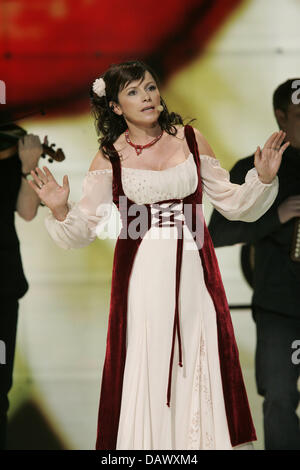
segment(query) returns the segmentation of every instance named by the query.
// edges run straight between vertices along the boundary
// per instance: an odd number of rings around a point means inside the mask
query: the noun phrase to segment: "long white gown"
[[[144,237],[135,258],[129,283],[127,319],[127,344],[120,416],[116,449],[177,449],[232,449],[226,417],[219,361],[216,316],[215,308],[204,281],[202,264],[197,248],[191,249],[194,242],[184,224],[184,242],[179,296],[180,302],[179,312],[183,360],[183,367],[178,367],[178,345],[176,340],[173,366],[171,406],[166,406],[166,397],[175,303],[175,285],[177,234],[176,227],[162,227],[152,226]],[[110,217],[112,204],[112,170],[95,170],[87,173],[84,180],[82,199],[77,203],[69,203],[70,210],[65,221],[58,221],[49,213],[45,220],[46,228],[55,242],[64,249],[77,248],[88,245],[94,240]],[[218,160],[207,155],[201,155],[201,175],[204,192],[215,208],[231,220],[255,221],[266,212],[275,200],[278,190],[278,176],[269,184],[264,184],[259,180],[256,169],[252,168],[247,174],[243,185],[230,183],[228,172],[221,167]],[[161,171],[135,169],[122,167],[122,181],[125,195],[138,204],[152,203],[173,198],[183,198],[195,191],[198,181],[197,170],[192,153],[183,163]],[[251,442],[234,448],[245,449],[254,448]]]

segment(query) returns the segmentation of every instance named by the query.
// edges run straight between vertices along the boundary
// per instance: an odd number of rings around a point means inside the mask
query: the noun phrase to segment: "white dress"
[[[204,449],[232,449],[226,416],[219,361],[216,316],[215,308],[204,281],[202,264],[197,249],[192,249],[187,227],[184,225],[184,239],[179,296],[179,308],[183,363],[183,367],[178,367],[178,346],[176,341],[173,366],[171,407],[166,406],[166,396],[175,302],[176,250],[177,246],[176,227],[151,227],[143,238],[135,258],[129,283],[127,314],[126,359],[124,372],[121,407],[116,449],[177,450]],[[269,184],[262,184],[254,167],[247,174],[243,185],[230,183],[228,172],[221,167],[218,160],[206,155],[201,155],[201,175],[204,192],[214,207],[230,220],[255,221],[269,209],[276,197],[278,190],[278,176]],[[57,221],[49,211],[45,221],[47,230],[57,244],[66,249],[83,247],[92,242],[110,217],[112,204],[112,170],[95,170],[87,173],[84,180],[82,199],[77,203],[71,202],[69,213],[64,221]],[[152,203],[173,198],[183,198],[195,191],[198,181],[197,170],[192,153],[183,163],[162,171],[134,169],[122,167],[122,183],[126,196],[138,204]],[[234,448],[247,449],[253,446],[249,443]]]

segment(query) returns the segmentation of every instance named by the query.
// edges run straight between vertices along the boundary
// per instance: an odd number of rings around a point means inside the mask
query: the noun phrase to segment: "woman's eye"
[[[130,90],[128,93],[129,96],[135,95],[136,94],[136,90]],[[149,91],[152,91],[156,89],[156,86],[154,85],[150,85],[148,88]]]

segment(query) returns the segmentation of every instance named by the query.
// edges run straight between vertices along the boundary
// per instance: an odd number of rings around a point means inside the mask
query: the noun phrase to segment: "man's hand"
[[[40,141],[39,137],[33,134],[26,134],[25,136],[19,139],[18,144],[18,150],[20,159],[22,163],[22,173],[29,173],[37,167],[40,158],[43,151],[42,145]],[[44,144],[47,140],[47,137],[44,138]]]
[[[289,197],[283,202],[279,205],[278,210],[278,215],[279,219],[282,224],[285,223],[291,219],[295,217],[300,217],[300,195],[295,195],[297,196],[293,196]]]

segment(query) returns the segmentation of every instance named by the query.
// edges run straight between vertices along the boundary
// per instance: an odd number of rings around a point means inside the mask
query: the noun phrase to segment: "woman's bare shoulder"
[[[199,154],[203,154],[208,155],[214,158],[216,158],[216,157],[211,147],[201,132],[196,128],[192,127],[194,131],[199,150]],[[184,139],[185,135],[184,134],[184,126],[180,125],[175,125],[176,128],[178,132],[177,133],[177,137],[181,139]]]
[[[198,129],[193,127],[193,128],[198,146],[200,156],[202,154],[210,156],[214,158],[216,158],[215,154],[214,154],[213,150],[203,135]]]
[[[111,163],[109,159],[103,152],[100,148],[92,160],[89,170],[90,171],[106,169],[111,169],[112,167]]]

